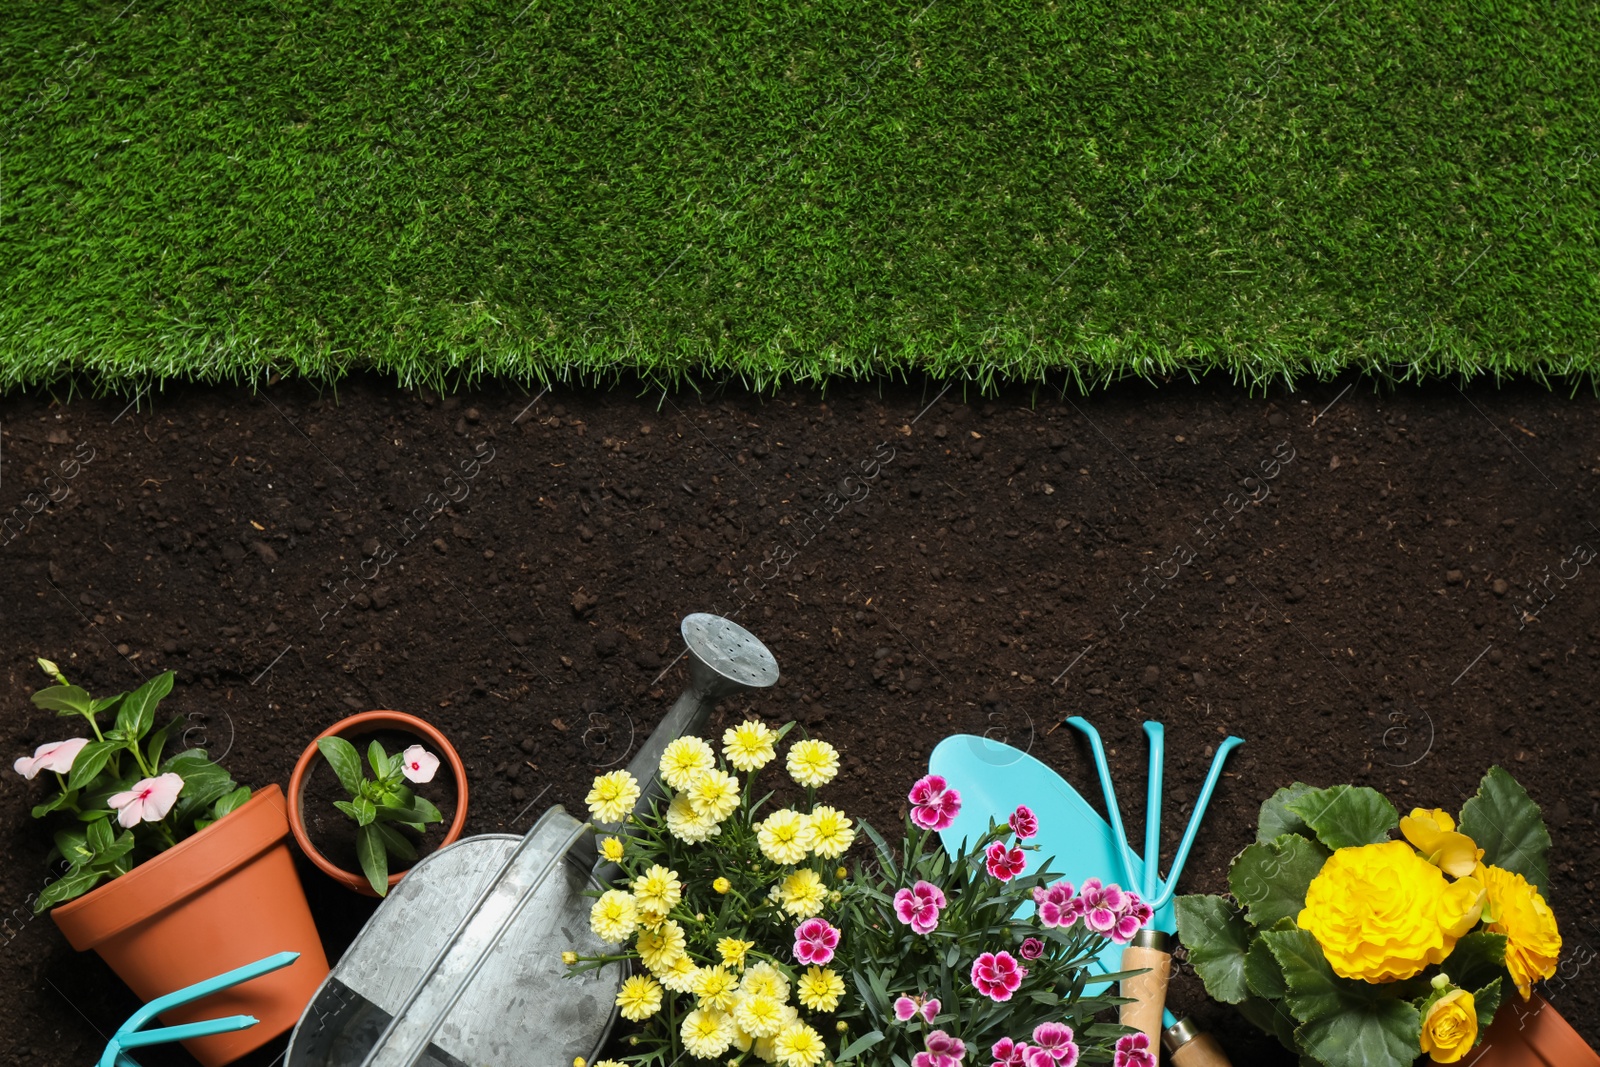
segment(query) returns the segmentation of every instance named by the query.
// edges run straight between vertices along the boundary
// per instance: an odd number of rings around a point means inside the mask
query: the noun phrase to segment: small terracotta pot
[[[354,715],[335,723],[309,744],[297,761],[290,778],[288,794],[288,819],[294,838],[305,855],[324,873],[352,890],[367,896],[377,897],[364,873],[345,870],[324,857],[312,844],[304,821],[303,796],[304,786],[315,760],[322,758],[316,740],[333,735],[342,737],[384,729],[403,731],[414,735],[438,752],[455,777],[456,801],[454,816],[439,847],[443,848],[458,839],[464,827],[467,810],[468,787],[465,768],[457,752],[442,733],[423,719],[406,713],[389,710],[375,710]],[[389,874],[388,885],[391,890],[408,872],[403,871]]]
[[[122,876],[52,910],[51,916],[75,950],[95,950],[143,1002],[279,952],[298,951],[301,957],[291,965],[162,1014],[163,1024],[172,1025],[238,1014],[252,1015],[261,1021],[249,1029],[182,1042],[205,1067],[222,1067],[292,1029],[330,970],[286,842],[289,831],[283,793],[276,783],[258,791],[235,811]]]
[[[1548,1001],[1536,994],[1525,1003],[1513,989],[1497,1010],[1494,1021],[1484,1033],[1479,1047],[1462,1059],[1464,1067],[1600,1067],[1600,1058]]]

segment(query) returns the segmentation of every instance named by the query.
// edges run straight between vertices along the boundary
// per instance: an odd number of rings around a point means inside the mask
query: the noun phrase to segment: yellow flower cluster
[[[1555,916],[1542,897],[1522,875],[1493,866],[1480,866],[1478,875],[1487,890],[1486,930],[1507,936],[1505,962],[1523,1000],[1530,999],[1533,982],[1554,976],[1562,943]]]

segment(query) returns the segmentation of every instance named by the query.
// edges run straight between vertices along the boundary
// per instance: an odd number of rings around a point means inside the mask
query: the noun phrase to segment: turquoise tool
[[[237,1015],[148,1030],[140,1029],[162,1012],[291,964],[299,958],[299,952],[278,953],[152,1000],[136,1011],[113,1035],[98,1062],[98,1067],[139,1067],[138,1062],[124,1050],[162,1043],[180,1041],[250,1028],[259,1021],[249,1015]]]

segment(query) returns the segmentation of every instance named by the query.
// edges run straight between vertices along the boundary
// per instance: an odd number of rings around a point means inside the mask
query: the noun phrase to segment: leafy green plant
[[[412,746],[403,753],[387,754],[377,740],[370,742],[367,755],[373,777],[367,776],[356,748],[348,741],[335,735],[317,739],[318,749],[330,765],[350,799],[333,802],[338,809],[357,823],[356,846],[358,861],[371,886],[379,896],[386,896],[391,856],[410,863],[417,859],[417,849],[399,828],[424,834],[428,823],[443,822],[443,816],[430,801],[414,793],[405,781],[424,782],[431,780],[439,760],[418,746]]]
[[[252,794],[248,787],[240,786],[200,748],[164,756],[170,732],[181,717],[153,730],[158,705],[173,689],[174,672],[163,672],[132,691],[98,699],[68,681],[53,662],[41,659],[37,663],[57,684],[34,693],[32,703],[61,717],[83,717],[94,738],[77,737],[41,745],[31,757],[19,757],[12,766],[30,781],[43,772],[53,773],[60,789],[55,796],[31,809],[34,819],[50,818],[58,824],[50,859],[60,856],[70,865],[64,874],[42,891],[33,906],[35,914],[84,894],[102,882],[124,874],[244,804]],[[101,715],[113,714],[112,726],[102,730]]]

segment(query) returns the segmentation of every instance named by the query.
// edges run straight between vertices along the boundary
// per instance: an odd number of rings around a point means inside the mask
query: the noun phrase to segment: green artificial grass
[[[1595,379],[1600,319],[1596,208],[1600,59],[1592,7],[1585,0],[1155,4],[943,0],[864,5],[835,0],[507,0],[16,1],[0,19],[0,389],[70,380],[110,388],[169,379],[254,380],[272,373],[328,379],[365,367],[425,385],[492,375],[546,383],[638,372],[649,380],[734,376],[755,387],[840,376],[928,373],[978,380],[1156,378],[1221,370],[1254,384],[1355,368],[1389,377],[1509,375]]]

